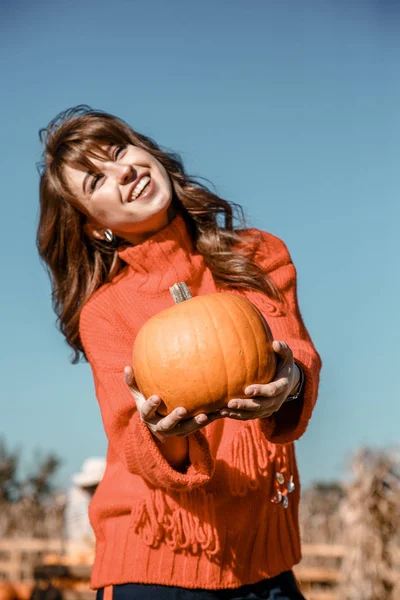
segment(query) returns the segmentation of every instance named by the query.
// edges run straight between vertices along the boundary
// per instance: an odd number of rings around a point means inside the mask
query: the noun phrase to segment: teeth
[[[140,194],[148,184],[150,181],[150,177],[148,176],[144,176],[135,187],[131,196],[132,200],[135,200]]]

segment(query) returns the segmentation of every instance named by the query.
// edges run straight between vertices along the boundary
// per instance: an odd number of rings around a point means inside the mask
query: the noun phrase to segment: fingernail
[[[180,409],[178,409],[177,414],[180,418],[181,417],[185,416],[186,412],[186,410],[182,408]]]
[[[227,416],[229,413],[229,411],[225,410],[221,410],[220,412],[221,416]]]
[[[234,408],[232,409],[238,408],[238,402],[234,401],[230,401],[229,403],[228,401],[228,407],[230,408]]]

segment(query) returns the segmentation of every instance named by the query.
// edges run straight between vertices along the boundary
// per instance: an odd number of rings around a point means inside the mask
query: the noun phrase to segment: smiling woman
[[[39,253],[49,270],[53,291],[54,307],[62,333],[74,352],[73,363],[83,356],[90,363],[108,444],[106,472],[89,507],[90,517],[96,536],[96,555],[91,582],[100,600],[112,591],[115,600],[156,599],[203,599],[236,598],[298,600],[302,598],[291,569],[301,559],[298,518],[299,482],[293,442],[305,432],[317,398],[321,361],[303,322],[297,301],[296,271],[285,243],[269,232],[246,228],[240,207],[217,196],[186,173],[179,156],[165,150],[115,116],[80,105],[57,116],[40,134],[45,147],[40,176],[40,217],[37,238]],[[243,389],[243,398],[233,398],[219,410],[192,416],[179,404],[167,414],[159,414],[162,401],[155,389],[147,399],[137,389],[131,364],[133,345],[141,326],[173,304],[169,289],[184,281],[193,296],[230,291],[249,300],[267,321],[274,339],[266,341],[253,330],[256,355],[266,342],[276,365],[273,381],[253,381]],[[194,343],[201,344],[195,330],[206,322],[197,312],[191,323]],[[231,315],[230,347],[240,338],[240,331]],[[143,360],[155,353],[151,340],[142,345]],[[199,376],[206,383],[209,361],[204,356]],[[216,311],[207,310],[209,326],[218,328]],[[225,360],[223,335],[218,354]],[[218,378],[218,367],[214,364],[209,366]],[[174,336],[178,328],[171,327],[168,336]],[[235,214],[239,217],[240,228],[234,225]],[[243,327],[250,326],[242,314]],[[186,367],[180,364],[182,378]]]
[[[112,228],[113,234],[135,245],[167,224],[171,215],[172,188],[170,180],[164,166],[148,152],[129,144],[102,148],[105,154],[102,158],[97,158],[92,161],[97,172],[86,172],[66,164],[64,169],[66,182],[69,188],[84,209],[89,218],[86,224],[86,232],[98,239],[104,239],[104,227]]]
[[[204,186],[187,175],[179,157],[173,153],[164,151],[150,138],[136,132],[120,119],[110,114],[81,105],[57,115],[45,129],[40,130],[40,138],[45,147],[40,169],[40,217],[37,238],[39,254],[48,267],[52,277],[54,306],[60,328],[74,352],[73,362],[77,362],[83,350],[78,330],[80,311],[85,302],[100,286],[114,277],[124,266],[116,250],[119,243],[128,240],[132,243],[142,242],[172,219],[179,207],[191,234],[195,237],[197,250],[203,255],[217,283],[223,287],[228,287],[234,282],[237,287],[258,290],[278,300],[281,294],[273,282],[251,258],[254,248],[243,248],[240,253],[231,250],[243,241],[233,228],[234,212],[243,220],[241,207],[216,196]],[[144,197],[138,203],[129,204],[128,195],[136,177],[145,173],[151,175],[155,190],[149,189],[150,200]],[[112,246],[107,242],[106,231],[112,229]],[[218,217],[223,218],[223,228],[218,225]]]

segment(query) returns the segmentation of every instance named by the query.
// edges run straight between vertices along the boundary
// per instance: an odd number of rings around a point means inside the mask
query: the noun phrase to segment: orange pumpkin
[[[33,582],[23,581],[14,581],[13,584],[18,600],[29,600],[31,597],[34,585],[34,583]]]
[[[232,398],[244,397],[244,390],[247,385],[258,383],[268,383],[273,379],[276,369],[276,355],[272,346],[273,336],[267,323],[258,309],[247,299],[235,294],[222,292],[205,294],[192,298],[186,284],[180,282],[169,289],[177,304],[158,313],[149,319],[138,332],[133,349],[133,367],[138,388],[146,398],[153,394],[159,395],[163,401],[158,410],[164,415],[181,405],[188,410],[188,416],[215,411],[223,406]]]
[[[0,600],[16,600],[17,596],[16,590],[15,589],[13,585],[9,582],[5,580],[0,580]]]

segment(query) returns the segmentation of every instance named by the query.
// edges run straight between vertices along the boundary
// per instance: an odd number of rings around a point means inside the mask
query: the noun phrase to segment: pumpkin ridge
[[[210,388],[209,381],[207,375],[204,371],[202,366],[201,373],[202,379],[206,386],[208,391],[208,395],[209,399],[212,398],[212,393]],[[192,318],[190,321],[192,325],[192,328],[194,332],[196,339],[198,349],[199,347],[199,341],[198,343],[199,338],[196,324],[198,320],[194,320],[194,324]]]
[[[144,339],[144,351],[146,363],[147,366],[149,364],[148,357],[149,353],[148,352],[149,336],[145,334]],[[148,374],[149,370],[147,367],[146,372],[146,377],[147,381],[149,379]],[[153,384],[153,380],[151,377],[151,381]],[[152,377],[152,372],[151,375]]]
[[[160,335],[162,340],[162,344],[160,344],[161,350],[163,355],[165,354],[166,342],[166,335],[164,327],[160,327]],[[170,407],[166,405],[163,398],[161,398],[162,402],[161,406],[159,406],[158,411],[159,411],[161,415],[163,410],[164,412],[164,406],[165,408],[166,414],[170,413],[171,411]],[[158,355],[160,359],[160,351],[158,351]],[[164,356],[162,356],[162,359],[164,363]],[[179,405],[179,400],[178,402],[178,407]],[[161,407],[161,412],[160,410]]]
[[[239,301],[237,304],[242,314],[246,319],[250,327],[255,341],[255,345],[257,350],[258,360],[258,371],[257,382],[253,383],[260,383],[261,375],[260,370],[262,366],[264,359],[260,351],[259,340],[258,336],[255,331],[252,323],[242,305]],[[252,308],[254,305],[251,302]]]
[[[226,355],[224,349],[224,347],[219,338],[219,335],[216,335],[217,342],[218,342],[221,353],[225,367],[226,377],[225,398],[227,398],[229,389],[229,373],[227,367],[227,362]],[[205,302],[204,307],[204,308],[210,319],[214,327],[214,331],[218,334],[218,330],[215,324],[214,317],[213,313],[210,310],[207,304]]]
[[[261,320],[265,334],[266,338],[271,340],[270,342],[273,355],[275,359],[275,372],[273,378],[275,377],[276,370],[278,361],[272,346],[272,343],[275,338],[269,325],[266,319],[261,311],[258,307],[259,306],[254,305],[255,309],[257,312]]]
[[[240,344],[243,350],[245,363],[245,380],[247,383],[248,377],[248,364],[246,352],[246,340],[244,340],[236,326],[235,319],[231,316],[232,314],[229,306],[225,306],[224,308],[231,317],[232,323]],[[234,304],[237,308],[239,306],[243,314],[243,310],[241,306],[241,302],[237,300],[237,296],[233,295]],[[243,392],[244,394],[244,389]]]

